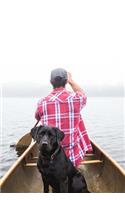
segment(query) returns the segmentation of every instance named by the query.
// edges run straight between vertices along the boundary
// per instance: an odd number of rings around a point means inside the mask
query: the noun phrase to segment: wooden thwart
[[[89,153],[84,156],[88,157],[95,156],[95,154],[91,153]],[[34,157],[31,159],[35,160],[33,159],[38,159],[38,157]]]
[[[85,157],[90,157],[96,155],[92,153],[88,153],[90,154],[86,154]]]
[[[103,162],[104,161],[98,160],[89,160],[87,161],[82,161],[81,164],[83,165],[86,164],[84,165],[89,164],[99,164]],[[37,163],[27,163],[23,166],[28,167],[36,167],[37,165]]]
[[[32,157],[32,160],[37,160],[39,158],[37,157]]]
[[[99,164],[104,162],[100,160],[88,160],[86,161],[87,160],[83,161],[80,163],[84,165],[89,164]]]
[[[37,163],[27,163],[23,166],[28,167],[37,167]]]

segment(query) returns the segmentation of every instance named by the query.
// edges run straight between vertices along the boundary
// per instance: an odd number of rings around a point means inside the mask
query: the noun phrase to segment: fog
[[[38,97],[45,96],[51,92],[52,91],[52,87],[50,84],[40,85],[36,83],[32,84],[34,83],[29,84],[31,83],[24,84],[24,83],[21,84],[17,83],[9,84],[5,83],[7,84],[3,84],[2,89],[2,96],[5,97]],[[106,96],[106,97],[110,96],[117,97],[117,96],[122,97],[124,96],[124,86],[121,84],[117,84],[119,85],[92,85],[79,85],[82,87],[88,97],[89,96],[95,97],[97,96],[101,97]],[[67,89],[71,91],[73,91],[72,90],[68,84],[66,87],[66,89]]]

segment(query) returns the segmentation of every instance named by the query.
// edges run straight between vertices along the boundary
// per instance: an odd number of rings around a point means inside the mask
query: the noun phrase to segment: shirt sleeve
[[[37,107],[35,114],[35,118],[38,120],[40,120],[43,114],[42,103],[42,98],[39,102],[38,100]]]
[[[82,108],[86,105],[87,99],[86,95],[84,93],[77,91],[79,92],[75,92],[74,95],[74,97],[72,97],[80,102],[80,110],[82,110]]]

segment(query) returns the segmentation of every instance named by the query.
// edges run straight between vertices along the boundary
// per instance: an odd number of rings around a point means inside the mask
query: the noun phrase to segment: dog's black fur
[[[70,160],[66,155],[63,149],[60,144],[60,142],[64,137],[64,133],[57,128],[49,126],[39,126],[37,127],[36,127],[31,130],[31,134],[35,141],[37,142],[39,151],[39,155],[37,163],[37,166],[42,176],[43,181],[44,185],[44,192],[49,192],[49,185],[53,188],[53,192],[60,193],[64,193],[66,192],[73,193],[89,192],[87,188],[87,185],[85,180],[82,174],[75,168]]]

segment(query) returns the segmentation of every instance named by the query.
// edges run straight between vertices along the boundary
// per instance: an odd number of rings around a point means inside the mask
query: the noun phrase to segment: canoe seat
[[[91,157],[96,155],[92,153],[88,153],[84,156],[87,157]]]
[[[94,157],[96,155],[92,153],[89,153],[84,156],[86,157]],[[37,156],[35,157],[36,156],[32,157],[32,160],[37,160],[39,158]]]
[[[86,161],[87,160],[81,162],[82,165],[91,164],[99,164],[103,162],[104,161],[98,160],[90,160]],[[37,163],[33,162],[35,163],[27,163],[23,166],[28,167],[37,167]]]
[[[80,163],[83,165],[90,164],[99,164],[104,162],[101,160],[84,160]]]
[[[34,157],[31,159],[35,160],[36,159],[37,161],[38,157]]]
[[[23,166],[28,167],[37,167],[37,163],[27,163]]]

